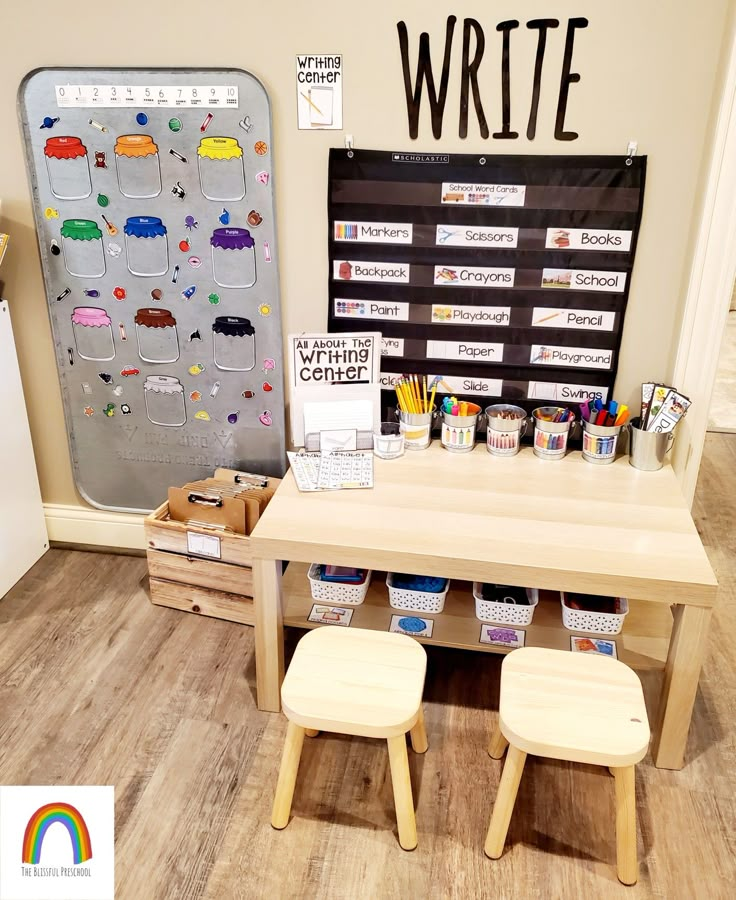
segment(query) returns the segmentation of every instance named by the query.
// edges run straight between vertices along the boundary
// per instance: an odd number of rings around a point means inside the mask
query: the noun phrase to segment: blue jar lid
[[[168,233],[160,218],[147,216],[135,216],[127,218],[124,228],[124,233],[129,236],[145,238],[164,236]]]

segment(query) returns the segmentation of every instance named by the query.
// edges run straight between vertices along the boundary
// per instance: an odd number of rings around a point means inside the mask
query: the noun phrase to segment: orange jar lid
[[[114,149],[116,155],[128,157],[143,157],[155,154],[159,151],[151,136],[142,134],[134,134],[118,136]]]

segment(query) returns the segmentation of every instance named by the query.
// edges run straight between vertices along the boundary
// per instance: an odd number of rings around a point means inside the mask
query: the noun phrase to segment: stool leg
[[[318,736],[320,732],[316,729],[310,729],[306,728],[305,731],[305,735],[308,737],[312,738]]]
[[[305,729],[289,721],[276,790],[273,804],[271,824],[275,829],[284,829],[288,824],[304,736]]]
[[[486,855],[494,859],[499,858],[502,854],[517,793],[527,754],[512,745],[509,748],[493,810],[484,848]]]
[[[415,724],[410,731],[410,737],[413,750],[417,753],[424,754],[428,748],[428,741],[426,731],[423,709],[420,707],[418,718]]]
[[[491,757],[495,759],[501,759],[505,751],[508,746],[508,742],[501,732],[499,724],[498,726],[497,724],[489,743],[488,752]]]
[[[404,850],[413,850],[417,845],[417,836],[406,741],[406,736],[403,734],[387,739],[390,765],[400,845]]]
[[[638,878],[638,871],[636,837],[635,771],[634,765],[614,769],[616,802],[617,873],[619,879],[623,884],[630,885],[635,884]]]

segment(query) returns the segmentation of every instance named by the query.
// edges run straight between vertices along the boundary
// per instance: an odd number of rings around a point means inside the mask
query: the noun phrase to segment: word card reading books
[[[529,411],[541,403],[608,401],[615,379],[643,203],[646,158],[619,156],[488,156],[423,153],[331,150],[329,180],[329,330],[337,334],[354,329],[356,322],[381,329],[381,382],[384,407],[396,403],[391,388],[403,374],[427,375],[428,382],[443,372],[437,391],[481,404],[500,399],[516,403]]]

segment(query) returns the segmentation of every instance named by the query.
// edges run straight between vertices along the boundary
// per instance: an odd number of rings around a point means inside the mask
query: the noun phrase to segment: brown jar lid
[[[138,309],[135,318],[135,324],[151,328],[176,327],[176,321],[170,311],[160,308],[145,308]]]

